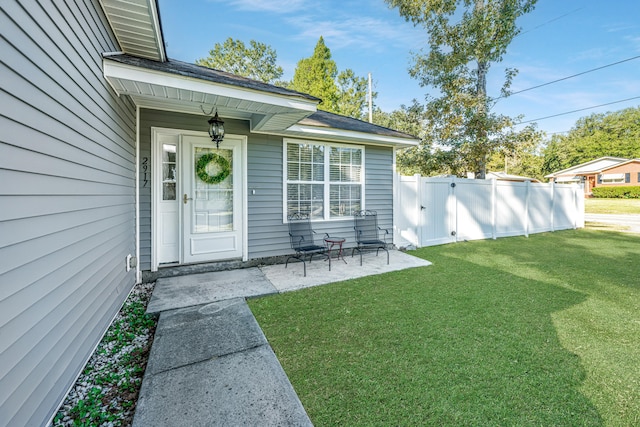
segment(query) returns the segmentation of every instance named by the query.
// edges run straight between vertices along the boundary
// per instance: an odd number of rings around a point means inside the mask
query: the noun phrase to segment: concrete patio
[[[276,265],[158,279],[147,312],[160,314],[157,328],[139,398],[133,425],[140,426],[251,425],[311,425],[311,422],[279,362],[247,305],[245,299],[273,294],[404,269],[428,266],[429,262],[398,251],[390,251],[390,264],[386,265],[386,254],[367,253],[364,257],[363,266],[359,266],[359,257],[347,257],[348,264],[340,260],[332,260],[332,270],[328,272],[328,262],[319,259],[307,264],[307,277],[303,276],[303,266],[295,261],[288,266]]]

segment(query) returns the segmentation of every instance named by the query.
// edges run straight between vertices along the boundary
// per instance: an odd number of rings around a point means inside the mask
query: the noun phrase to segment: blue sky
[[[389,113],[403,104],[409,105],[414,97],[422,102],[433,89],[421,86],[407,74],[412,54],[426,45],[427,36],[424,30],[406,22],[395,9],[389,9],[383,0],[338,1],[334,0],[159,0],[162,24],[169,58],[190,62],[206,56],[215,43],[221,43],[229,37],[249,43],[252,39],[269,45],[277,51],[279,65],[285,69],[284,79],[291,79],[298,60],[311,55],[319,37],[323,36],[340,71],[351,67],[360,77],[372,73],[375,90],[379,93],[375,104]],[[520,70],[511,89],[518,91],[640,55],[640,0],[539,0],[533,12],[520,18],[518,22],[523,31],[511,44],[502,63],[492,66],[489,77],[489,92],[497,95],[504,68],[511,67]],[[499,101],[495,108],[497,112],[514,116],[523,114],[526,121],[640,96],[640,58],[627,62],[516,95]],[[538,128],[549,134],[568,131],[580,117],[640,105],[639,99],[632,100],[538,121]]]

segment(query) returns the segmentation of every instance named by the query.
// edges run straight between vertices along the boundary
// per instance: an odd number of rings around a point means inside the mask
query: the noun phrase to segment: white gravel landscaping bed
[[[135,286],[133,290],[90,359],[60,408],[53,422],[53,426],[130,426],[134,416],[136,402],[154,335],[157,319],[145,314],[146,308],[154,287],[154,282]]]

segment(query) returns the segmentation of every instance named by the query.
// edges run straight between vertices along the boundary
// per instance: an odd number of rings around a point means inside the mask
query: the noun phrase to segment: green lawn
[[[604,231],[575,230],[537,235],[453,244],[420,249],[411,253],[434,262],[432,266],[348,281],[250,301],[251,307],[315,426],[517,425],[554,426],[640,426],[640,237]]]
[[[585,198],[585,213],[604,214],[640,214],[640,199],[611,199]]]

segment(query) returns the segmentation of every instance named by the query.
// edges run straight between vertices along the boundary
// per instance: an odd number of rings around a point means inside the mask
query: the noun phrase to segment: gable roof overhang
[[[602,172],[615,168],[628,165],[628,164],[635,163],[640,163],[640,159],[638,158],[634,159],[630,159],[608,167],[602,169]]]
[[[313,114],[303,119],[283,132],[283,136],[339,142],[352,143],[361,143],[371,145],[391,146],[398,148],[405,148],[419,145],[420,140],[411,135],[355,119],[319,110]]]
[[[123,52],[140,57],[160,61],[166,61],[166,54],[160,21],[158,5],[156,0],[100,0],[103,11]]]
[[[103,69],[105,77],[117,94],[130,96],[136,105],[142,108],[171,111],[206,116],[214,107],[222,117],[249,121],[252,132],[348,143],[360,143],[398,147],[411,147],[419,144],[419,140],[410,135],[351,118],[317,110],[318,98],[305,94],[221,71],[173,60],[163,62],[153,61],[121,53],[104,54]]]
[[[252,131],[269,132],[283,131],[316,111],[319,99],[311,96],[227,73],[173,60],[162,62],[151,61],[124,54],[104,54],[103,63],[104,76],[118,95],[128,95],[141,108],[165,110],[201,115],[207,114],[213,108],[217,109],[219,116],[250,121]]]
[[[620,165],[629,161],[630,159],[613,157],[602,157],[597,159],[587,162],[562,170],[553,173],[545,176],[545,178],[553,178],[566,175],[588,175],[600,173],[604,170]]]

